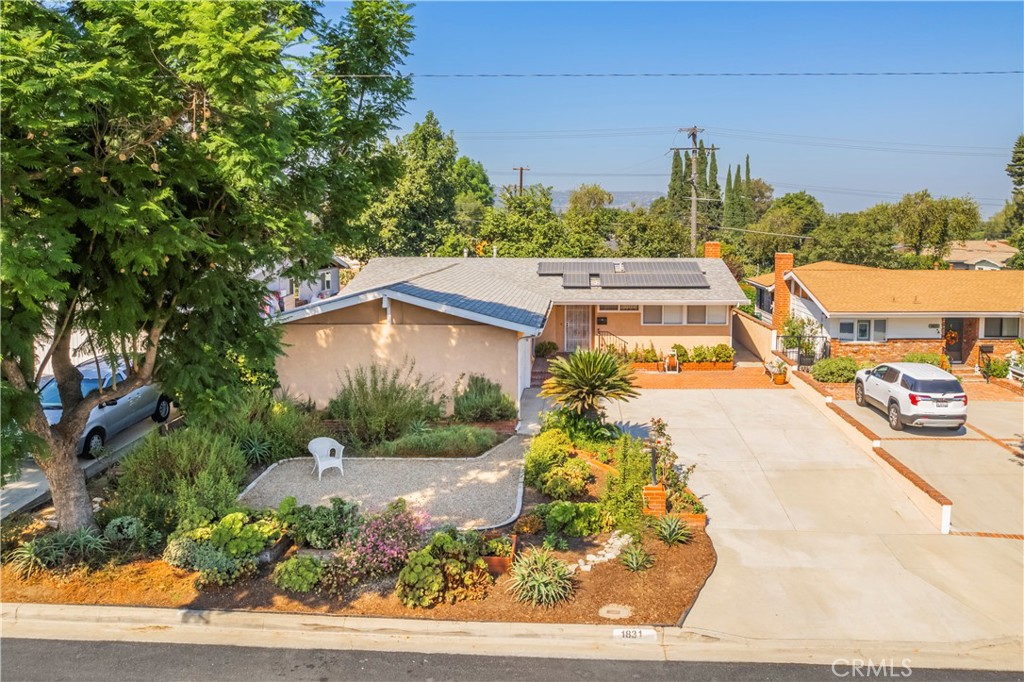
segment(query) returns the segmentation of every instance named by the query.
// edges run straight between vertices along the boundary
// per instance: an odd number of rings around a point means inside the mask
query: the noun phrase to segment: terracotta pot
[[[512,547],[510,557],[486,556],[482,557],[487,565],[489,573],[495,576],[501,575],[507,573],[516,557],[518,541],[518,534],[511,534]]]
[[[778,385],[782,385],[787,383],[787,378],[786,374],[782,373],[783,374],[773,374],[773,382]]]

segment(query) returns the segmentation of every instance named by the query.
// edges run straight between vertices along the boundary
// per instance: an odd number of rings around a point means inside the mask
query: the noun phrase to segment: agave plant
[[[640,394],[633,388],[634,373],[630,366],[609,353],[590,350],[578,350],[569,356],[556,358],[549,364],[548,369],[552,376],[544,382],[539,396],[552,398],[556,404],[591,419],[596,419],[600,414],[600,400],[615,400],[626,401]]]
[[[572,598],[575,590],[575,585],[571,571],[566,563],[553,557],[547,549],[537,549],[520,557],[512,565],[508,590],[517,601],[528,603],[536,607],[550,607]]]

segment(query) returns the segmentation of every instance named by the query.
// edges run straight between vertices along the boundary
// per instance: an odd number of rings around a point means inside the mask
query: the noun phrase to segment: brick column
[[[794,257],[792,253],[776,253],[774,264],[774,290],[773,313],[773,327],[776,331],[781,332],[784,324],[790,315],[790,293],[784,278],[785,274],[793,269]]]
[[[644,502],[643,514],[659,517],[664,516],[667,512],[667,495],[666,490],[663,484],[644,486],[642,493]]]
[[[704,249],[704,258],[721,258],[721,243],[716,241],[705,242]]]

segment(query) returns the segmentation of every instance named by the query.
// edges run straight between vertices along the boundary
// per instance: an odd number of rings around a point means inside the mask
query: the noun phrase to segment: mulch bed
[[[577,592],[573,602],[549,609],[537,608],[515,602],[507,592],[508,576],[501,576],[483,600],[436,606],[431,609],[407,609],[393,596],[394,578],[359,586],[345,599],[316,595],[291,595],[275,587],[270,579],[271,567],[264,567],[259,575],[228,588],[211,588],[200,592],[192,585],[196,574],[172,568],[160,560],[139,561],[91,572],[80,571],[64,576],[45,574],[22,581],[6,565],[0,573],[6,602],[127,605],[205,609],[226,609],[473,621],[649,624],[675,625],[692,604],[714,565],[715,553],[708,537],[698,530],[689,544],[670,548],[651,538],[644,544],[657,560],[653,569],[637,574],[630,573],[617,561],[597,565],[588,573],[580,572]],[[573,540],[569,550],[555,555],[572,562],[594,552],[608,535],[601,535],[592,542]],[[615,621],[600,618],[597,610],[610,602],[633,607],[632,617]],[[542,536],[521,536],[520,548],[541,545]]]

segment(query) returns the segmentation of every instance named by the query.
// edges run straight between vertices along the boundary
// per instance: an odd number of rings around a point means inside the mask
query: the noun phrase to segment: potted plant
[[[788,366],[783,359],[779,359],[770,365],[773,382],[778,385],[786,384],[787,378]]]
[[[509,536],[504,535],[485,541],[485,553],[482,557],[492,575],[501,575],[508,571],[515,557],[518,543],[518,535],[514,533]]]
[[[803,339],[799,345],[799,359],[798,364],[801,366],[812,366],[814,363],[816,358],[814,341],[810,339]]]

